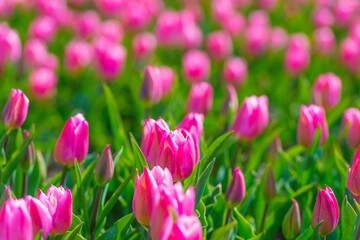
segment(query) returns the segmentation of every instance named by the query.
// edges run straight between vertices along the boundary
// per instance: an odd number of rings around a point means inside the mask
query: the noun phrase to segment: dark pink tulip
[[[188,52],[183,56],[182,63],[183,72],[184,76],[188,82],[194,83],[204,81],[208,79],[210,72],[210,60],[206,53],[203,52],[198,50],[191,50]]]
[[[152,19],[152,16],[147,7],[144,3],[144,1],[124,1],[123,4],[122,8],[120,10],[120,16],[124,25],[125,29],[129,31],[136,31],[140,30],[144,28],[149,24],[151,19]]]
[[[119,13],[120,10],[123,5],[124,0],[95,0],[95,3],[98,9],[106,15],[111,16],[113,16]]]
[[[354,108],[349,108],[344,112],[341,130],[342,134],[346,139],[349,146],[354,149],[359,147],[360,145],[360,136],[358,133],[360,130],[360,112],[358,109]],[[360,196],[360,192],[359,190],[359,194]]]
[[[316,81],[313,88],[313,98],[316,105],[321,105],[325,108],[331,108],[335,107],[339,103],[341,98],[342,84],[341,80],[339,77],[332,73],[327,73],[319,76]]]
[[[46,68],[40,68],[35,70],[31,73],[31,74],[29,78],[29,88],[31,93],[36,99],[41,100],[48,99],[53,97],[56,95],[57,91],[56,84],[57,86],[58,79],[54,72],[54,71],[51,70]]]
[[[192,85],[188,98],[187,104],[187,108],[188,112],[194,112],[201,113],[205,115],[209,112],[212,106],[213,100],[213,89],[210,83],[205,82],[201,82]]]
[[[228,84],[226,87],[227,89],[227,94],[221,110],[221,112],[223,115],[227,115],[229,112],[229,108],[231,113],[234,112],[236,112],[238,108],[238,99],[237,92],[233,85]]]
[[[286,51],[285,56],[285,67],[288,73],[293,76],[296,76],[304,72],[308,66],[310,61],[310,52],[305,48],[290,48]]]
[[[67,5],[65,0],[55,0],[51,1],[45,0],[35,0],[37,12],[38,10],[41,14],[46,15],[53,17],[58,20],[58,18],[63,17],[64,17],[64,13],[67,9]]]
[[[323,55],[331,55],[333,52],[335,45],[336,41],[335,36],[333,32],[330,28],[324,27],[325,28],[320,28],[315,31],[314,35],[315,45],[316,51]]]
[[[95,169],[95,178],[97,182],[101,185],[104,185],[112,179],[114,170],[112,152],[111,154],[110,145],[107,145],[100,156]]]
[[[54,153],[54,159],[61,164],[69,166],[73,166],[75,158],[80,163],[84,160],[88,152],[89,143],[88,130],[88,123],[80,112],[74,116],[70,118],[65,125],[59,137],[55,146]]]
[[[324,8],[319,8],[314,10],[313,15],[313,20],[316,27],[329,27],[333,25],[335,21],[333,14],[330,9],[323,7]]]
[[[76,31],[81,37],[86,38],[91,36],[97,33],[99,29],[100,22],[100,18],[96,12],[91,10],[89,10],[77,16],[76,22],[75,25]]]
[[[50,236],[54,236],[61,235],[67,232],[71,225],[72,221],[72,195],[69,189],[64,190],[61,186],[57,188],[51,184],[47,191],[46,196],[39,188],[39,193],[37,198],[47,207],[52,218],[52,228]]]
[[[190,216],[182,215],[176,220],[172,228],[171,235],[170,233],[169,240],[202,240],[203,238],[202,226],[200,222],[198,217],[194,214]]]
[[[165,46],[167,46],[176,47],[181,45],[181,40],[179,39],[180,25],[180,18],[178,13],[174,11],[163,11],[158,18],[156,25],[156,35],[158,39],[160,45]]]
[[[145,120],[144,127],[143,125],[143,130],[141,148],[147,162],[151,168],[155,166],[156,164],[156,160],[159,150],[161,140],[164,135],[168,132],[170,132],[170,130],[167,124],[163,119],[159,118],[157,121],[150,119]]]
[[[269,120],[268,99],[266,96],[263,95],[259,97],[255,96],[247,97],[244,101],[238,112],[233,124],[231,128],[234,132],[237,137],[241,140],[250,141],[255,138],[264,131],[268,124]]]
[[[57,28],[55,20],[52,17],[48,16],[41,16],[39,17],[38,17],[31,23],[29,31],[29,35],[33,38],[37,38],[47,42],[53,39],[53,38],[56,33]]]
[[[47,61],[48,57],[48,52],[46,44],[42,41],[38,39],[34,38],[33,39],[29,39],[26,43],[24,47],[24,58],[26,65],[32,67],[43,66],[43,64]]]
[[[68,72],[75,73],[79,72],[82,70],[91,63],[93,56],[93,50],[91,45],[85,41],[79,40],[73,40],[68,43],[65,50],[65,55],[64,59],[66,68]]]
[[[230,35],[224,31],[217,31],[209,34],[206,40],[206,47],[208,52],[212,58],[212,59],[217,60],[222,60],[231,55],[232,55],[233,47],[232,40]]]
[[[166,96],[170,94],[174,86],[174,82],[176,77],[176,74],[174,70],[169,67],[165,66],[161,66],[159,67],[160,73],[160,77],[161,79],[163,96]]]
[[[122,41],[124,36],[123,29],[120,23],[121,22],[119,22],[115,20],[107,20],[103,22],[102,22],[100,26],[99,27],[99,36],[107,38],[107,39],[116,43]]]
[[[154,206],[156,202],[156,197],[158,190],[159,186],[165,186],[168,188],[172,188],[173,184],[173,180],[171,174],[167,168],[163,170],[160,166],[155,166],[151,171],[146,168],[141,176],[137,176],[135,180],[135,191],[133,201],[133,210],[135,217],[139,223],[145,226],[149,226]]]
[[[325,236],[329,234],[334,231],[338,223],[339,217],[339,209],[337,201],[335,196],[332,190],[327,185],[324,190],[320,189],[316,201],[312,215],[311,222],[313,229],[319,222],[323,220],[323,222],[319,228],[319,232],[321,236]]]
[[[340,57],[343,63],[352,71],[356,73],[359,72],[359,62],[360,52],[360,48],[358,44],[353,38],[349,37],[348,37],[341,41],[340,46]]]
[[[267,26],[265,26],[258,24],[259,25],[255,24],[248,26],[245,33],[246,45],[246,51],[253,55],[258,55],[264,52],[267,47],[269,36],[269,32]]]
[[[258,0],[258,3],[261,8],[267,9],[271,10],[271,9],[275,8],[278,3],[278,0]]]
[[[27,209],[26,202],[22,199],[16,200],[12,199],[8,199],[4,204],[0,212],[0,240],[33,240],[33,229],[31,217]]]
[[[157,46],[157,41],[155,35],[149,32],[144,32],[136,35],[133,40],[132,45],[132,50],[134,55],[136,59],[141,60],[149,58],[155,50]]]
[[[359,166],[360,160],[360,153],[359,149],[358,149],[354,158],[354,161],[352,166],[351,166],[349,174],[347,180],[347,185],[350,192],[358,198],[360,195],[360,180],[359,182],[360,176],[360,164]]]
[[[225,63],[223,71],[223,80],[225,83],[233,85],[237,87],[241,86],[245,81],[248,75],[248,67],[247,62],[245,59],[238,57],[233,57],[229,59],[225,62]]]
[[[275,27],[273,28],[272,28],[270,36],[270,49],[275,51],[278,50],[285,48],[287,44],[288,40],[288,36],[286,32],[283,28],[279,27]]]
[[[179,13],[179,19],[180,33],[179,31],[180,45],[183,49],[184,48],[190,49],[199,47],[201,45],[203,37],[201,29],[196,22],[195,16],[190,12],[185,10],[180,12]]]
[[[225,195],[226,201],[229,207],[232,208],[241,203],[245,195],[246,189],[244,177],[242,171],[238,168],[237,167],[234,171],[230,185],[227,190]]]
[[[321,146],[325,143],[329,135],[328,127],[326,121],[325,109],[321,106],[313,105],[313,104],[308,107],[304,105],[301,106],[300,116],[298,124],[297,133],[297,142],[302,145],[306,147],[311,147],[315,134],[316,130],[318,126],[321,128],[321,132],[320,145]]]
[[[42,231],[42,235],[45,240],[52,230],[52,222],[53,220],[48,209],[46,205],[45,205],[39,200],[30,196],[26,196],[25,200],[26,202],[28,211],[32,220],[33,231],[33,235],[34,237],[41,231]]]
[[[1,65],[8,61],[16,62],[20,59],[21,55],[21,42],[18,33],[14,30],[9,27],[6,23],[0,23],[0,46],[2,46],[0,49],[0,67],[2,66]]]
[[[310,43],[309,39],[305,34],[301,33],[296,33],[291,36],[289,40],[289,48],[292,49],[303,49],[310,50]]]
[[[1,115],[1,119],[6,127],[10,129],[15,129],[20,127],[25,121],[27,116],[29,103],[29,100],[23,92],[19,89],[12,89],[11,93]]]
[[[200,113],[191,112],[186,115],[186,116],[180,123],[177,128],[181,128],[185,129],[191,133],[194,132],[198,137],[199,140],[203,132],[203,129],[204,115]]]
[[[351,21],[354,16],[356,7],[356,1],[348,0],[350,1],[336,1],[336,2],[333,8],[334,8],[335,16],[338,24],[342,26],[348,25]]]
[[[226,30],[231,36],[236,37],[240,35],[245,29],[246,21],[244,16],[240,13],[229,14],[223,21],[222,19],[221,24],[224,30]]]
[[[230,16],[234,14],[235,14],[235,2],[231,0],[213,0],[212,2],[211,0],[212,13],[214,17],[217,21],[222,22]]]
[[[190,185],[185,194],[181,182],[176,182],[178,183],[174,184],[173,191],[174,191],[173,195],[175,198],[177,202],[177,208],[176,210],[178,215],[185,215],[190,216],[194,214],[195,208],[195,191],[192,186],[191,187]]]
[[[12,16],[15,5],[15,1],[11,1],[4,0],[0,1],[0,17],[3,18],[7,18]]]
[[[248,20],[249,25],[257,26],[268,27],[270,26],[270,20],[268,12],[264,10],[254,10],[256,11],[252,11],[249,15]]]

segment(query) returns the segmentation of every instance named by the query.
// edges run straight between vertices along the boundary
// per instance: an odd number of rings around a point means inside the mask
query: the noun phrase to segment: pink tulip
[[[203,129],[204,115],[200,113],[191,112],[186,115],[186,116],[180,123],[178,126],[178,128],[182,128],[188,131],[197,135],[197,139],[201,139],[200,138],[203,132]]]
[[[222,22],[229,17],[229,16],[234,14],[235,13],[234,8],[235,10],[235,5],[234,1],[228,0],[214,0],[212,1],[211,2],[212,13],[213,15],[215,20]]]
[[[227,90],[227,94],[221,110],[221,112],[223,115],[227,115],[229,113],[229,109],[230,109],[232,114],[232,112],[236,112],[238,109],[238,98],[236,90],[233,85],[228,85],[226,86]]]
[[[340,46],[340,57],[343,63],[352,71],[356,73],[359,72],[359,62],[360,52],[360,48],[358,44],[353,38],[349,37],[348,37],[341,41]]]
[[[163,119],[159,118],[157,121],[150,119],[145,120],[144,127],[143,125],[143,130],[141,148],[147,162],[151,168],[155,166],[156,164],[156,160],[160,147],[160,143],[162,139],[162,138],[167,132],[171,132],[167,124]]]
[[[14,30],[9,27],[6,23],[1,23],[0,26],[0,46],[2,46],[0,49],[0,67],[2,66],[1,65],[8,61],[16,62],[20,59],[21,55],[21,42],[18,33]]]
[[[182,215],[191,216],[195,211],[195,191],[192,186],[189,186],[189,187],[185,193],[182,185],[181,182],[177,182],[173,187],[173,191],[174,191],[173,195],[177,202],[177,207],[176,209],[177,215]]]
[[[11,93],[1,115],[1,119],[6,127],[6,128],[13,129],[19,128],[25,121],[27,116],[29,103],[29,100],[23,92],[19,89],[12,89]]]
[[[132,43],[132,50],[134,55],[136,59],[141,60],[147,59],[155,50],[157,46],[157,42],[156,38],[152,33],[148,32],[143,32],[145,33],[140,33],[135,36]]]
[[[314,101],[316,105],[321,105],[326,108],[332,108],[336,106],[339,102],[341,98],[342,83],[340,78],[334,74],[332,73],[325,73],[327,74],[323,74],[318,77],[313,88],[313,93]]]
[[[75,158],[80,163],[84,160],[88,152],[89,143],[88,130],[88,123],[80,112],[74,116],[70,118],[65,125],[56,143],[54,151],[54,159],[61,164],[69,166],[73,166]]]
[[[229,14],[223,21],[222,19],[221,24],[224,30],[226,30],[231,36],[236,37],[240,35],[245,29],[245,27],[246,21],[244,16],[240,13]]]
[[[278,0],[258,0],[258,3],[261,8],[267,9],[271,10],[271,9],[275,8],[278,3]]]
[[[38,17],[31,23],[29,31],[30,33],[29,35],[33,38],[37,38],[46,42],[47,42],[53,39],[57,29],[55,20],[52,17],[48,16],[41,16],[39,17]]]
[[[68,9],[67,8],[66,1],[64,0],[55,0],[51,1],[45,0],[35,0],[36,6],[36,8],[41,14],[49,16],[54,18],[59,23],[60,23],[64,20],[65,15],[64,15]],[[61,18],[62,18],[64,19],[60,19]]]
[[[187,111],[190,112],[194,112],[201,113],[205,115],[209,112],[212,106],[213,100],[213,89],[210,83],[205,82],[201,82],[192,85],[188,98],[187,105]]]
[[[326,28],[320,28],[316,30],[314,34],[315,42],[315,47],[318,52],[323,55],[329,55],[333,52],[335,45],[336,41],[335,36],[333,32],[330,28],[324,27]]]
[[[0,1],[0,17],[3,18],[7,18],[12,16],[15,5],[15,2],[13,1],[4,0]]]
[[[245,195],[246,189],[244,177],[242,171],[238,168],[236,168],[233,175],[232,180],[229,187],[228,188],[225,195],[226,201],[230,208],[232,208],[241,203]]]
[[[355,8],[356,1],[349,0],[347,1],[336,1],[336,3],[334,7],[335,16],[338,24],[343,26],[349,24],[354,16],[356,7]]]
[[[79,40],[73,40],[68,43],[65,50],[65,56],[64,58],[66,70],[73,73],[79,72],[82,70],[91,63],[93,56],[93,51],[92,46],[85,41]]]
[[[109,16],[113,16],[119,13],[120,10],[123,5],[124,0],[95,0],[95,3],[98,9],[106,15]]]
[[[360,43],[360,20],[357,20],[352,23],[350,27],[349,36],[358,43]]]
[[[311,224],[313,228],[321,221],[323,221],[319,228],[319,232],[321,236],[325,236],[329,234],[334,231],[338,223],[339,217],[339,209],[337,201],[335,196],[332,190],[326,185],[324,190],[320,189],[316,201],[312,215]]]
[[[314,10],[313,15],[313,20],[316,27],[329,27],[333,25],[335,21],[333,14],[330,9],[323,7],[325,8],[319,8]]]
[[[301,33],[296,33],[292,35],[289,40],[289,48],[292,49],[303,49],[310,50],[310,43],[309,39],[305,34]]]
[[[72,195],[69,189],[64,190],[61,186],[57,188],[51,184],[47,191],[46,196],[39,188],[39,193],[37,198],[47,207],[50,214],[52,218],[52,228],[50,236],[54,236],[61,235],[67,232],[71,226],[72,220]]]
[[[31,74],[29,78],[29,88],[31,92],[31,93],[36,99],[40,100],[52,98],[56,95],[57,90],[56,86],[58,81],[57,77],[53,71],[49,69],[45,68],[41,68],[34,70]]]
[[[45,205],[39,200],[30,196],[26,196],[25,200],[26,202],[28,211],[32,220],[33,231],[33,235],[34,237],[41,231],[42,231],[42,235],[45,240],[52,230],[52,222],[53,220],[46,205]]]
[[[326,141],[329,135],[328,127],[326,121],[325,109],[321,106],[313,105],[313,104],[308,107],[304,105],[301,106],[300,116],[298,124],[297,133],[297,143],[309,148],[311,147],[315,134],[317,127],[319,126],[321,130],[320,146],[322,146]]]
[[[285,56],[285,67],[288,73],[293,76],[296,76],[300,74],[305,71],[309,64],[310,60],[310,55],[309,51],[305,48],[291,48],[291,47],[286,51]]]
[[[135,191],[133,201],[133,209],[135,217],[139,223],[145,226],[149,226],[153,210],[156,200],[155,198],[157,194],[159,186],[165,186],[172,189],[173,184],[173,180],[171,174],[167,168],[163,170],[160,166],[155,166],[151,171],[144,167],[144,172],[141,176],[137,176],[135,180]]]
[[[199,47],[201,45],[203,37],[201,28],[198,25],[195,20],[195,19],[194,15],[190,12],[185,10],[180,12],[179,13],[179,26],[180,32],[179,30],[180,47],[190,49]]]
[[[264,131],[268,124],[269,120],[268,99],[266,96],[263,95],[259,97],[253,96],[245,98],[245,99],[239,111],[238,112],[233,124],[231,128],[234,132],[237,137],[241,140],[250,141],[255,138]]]
[[[253,25],[248,26],[245,33],[246,47],[246,51],[253,55],[258,55],[264,52],[267,47],[269,36],[269,32],[266,26],[253,24]]]
[[[264,10],[254,10],[256,11],[252,11],[249,15],[248,20],[249,25],[255,26],[268,27],[270,26],[270,20],[268,12]]]
[[[102,22],[100,26],[99,27],[99,35],[100,37],[104,37],[113,42],[117,43],[122,41],[124,36],[123,30],[121,25],[120,22],[119,22],[115,20],[109,20]]]
[[[195,214],[190,216],[182,215],[176,220],[172,228],[171,235],[170,233],[169,240],[202,240],[203,238],[202,226],[198,218]]]
[[[0,239],[5,240],[33,240],[33,229],[31,217],[27,209],[26,202],[22,199],[19,200],[9,199],[4,204],[0,212]]]
[[[279,27],[273,27],[270,36],[270,49],[273,50],[280,50],[286,47],[288,41],[288,37],[286,32],[283,28]]]
[[[123,4],[122,8],[120,10],[120,15],[125,28],[129,31],[137,31],[143,29],[149,24],[152,17],[152,16],[147,7],[144,3],[144,1],[124,1]]]
[[[233,57],[229,59],[225,62],[225,63],[223,71],[223,80],[225,83],[233,85],[237,87],[241,86],[245,81],[248,75],[248,66],[246,60],[242,58],[238,57]]]
[[[97,33],[99,29],[100,21],[100,19],[98,15],[95,11],[89,10],[79,15],[78,14],[75,24],[76,31],[81,37],[86,38],[91,36]]]
[[[107,145],[100,156],[95,169],[95,178],[98,184],[103,185],[104,185],[112,179],[114,170],[112,152],[111,154],[110,145]]]
[[[358,148],[360,145],[360,135],[356,133],[360,132],[360,112],[358,109],[354,108],[349,108],[344,112],[341,130],[342,134],[346,139],[349,146],[353,149]],[[360,192],[359,190],[359,194],[360,196]]]
[[[56,55],[49,53],[47,57],[47,60],[43,63],[43,67],[56,71],[54,70],[58,69],[59,65],[59,61]]]
[[[217,31],[209,34],[207,38],[206,43],[207,50],[212,58],[212,59],[217,60],[222,60],[231,55],[232,55],[233,48],[231,36],[227,33],[223,31]]]
[[[360,161],[360,153],[359,149],[358,149],[354,158],[354,161],[352,166],[351,166],[349,174],[347,180],[347,184],[349,189],[351,193],[357,197],[359,197],[360,193],[360,186],[359,182],[360,170],[359,159]]]
[[[34,38],[33,39],[29,39],[26,43],[24,47],[24,58],[26,65],[31,67],[42,66],[47,60],[48,56],[48,52],[46,44],[42,41],[38,39]]]
[[[160,77],[161,79],[163,96],[166,96],[170,94],[174,86],[174,82],[176,77],[176,74],[174,70],[169,67],[165,66],[161,66],[159,67],[160,71]]]
[[[204,81],[208,79],[210,72],[210,60],[206,53],[202,52],[198,50],[192,50],[188,52],[183,56],[182,63],[183,73],[187,81],[193,83]]]

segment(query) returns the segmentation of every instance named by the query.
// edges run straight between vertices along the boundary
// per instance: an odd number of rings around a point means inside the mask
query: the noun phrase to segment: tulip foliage
[[[45,239],[68,240],[152,239],[157,240],[245,239],[254,240],[284,239],[288,240],[327,239],[351,240],[360,238],[360,4],[358,0],[109,0],[0,0],[0,240]]]

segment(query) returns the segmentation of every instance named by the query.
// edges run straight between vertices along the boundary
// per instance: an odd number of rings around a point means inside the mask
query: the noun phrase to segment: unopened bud
[[[263,188],[263,195],[266,201],[270,201],[271,200],[275,197],[276,193],[276,184],[273,169],[271,165],[268,168],[267,175],[265,179],[265,180]]]
[[[107,145],[100,156],[95,169],[95,178],[97,182],[101,185],[103,185],[110,181],[113,176],[114,167],[113,166],[113,160],[110,148],[110,145]]]
[[[299,234],[301,226],[301,221],[299,207],[297,201],[293,198],[293,203],[291,207],[286,214],[282,224],[282,230],[283,234],[286,239],[295,239],[295,237]]]
[[[20,164],[21,169],[24,173],[28,173],[33,165],[35,157],[35,154],[34,143],[31,141],[28,146],[25,152],[24,156],[21,161]],[[24,130],[23,133],[23,143],[25,142],[27,137],[29,136],[29,132],[26,130]]]

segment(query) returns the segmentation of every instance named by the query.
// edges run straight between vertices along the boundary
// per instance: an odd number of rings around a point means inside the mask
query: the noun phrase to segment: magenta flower
[[[86,38],[94,35],[97,34],[99,28],[100,22],[100,18],[97,13],[97,12],[90,10],[88,10],[78,15],[75,22],[75,28],[77,32],[80,37]]]
[[[330,27],[335,23],[335,19],[333,14],[331,10],[330,9],[325,7],[320,7],[322,8],[315,9],[313,12],[313,20],[316,27]]]
[[[238,168],[237,167],[234,171],[231,183],[226,192],[225,197],[227,203],[230,208],[232,208],[241,203],[245,195],[246,190],[245,181],[242,171]]]
[[[193,84],[189,94],[187,104],[187,108],[188,112],[194,112],[201,113],[205,115],[209,112],[212,106],[213,100],[213,89],[210,83],[206,82],[199,82],[201,83]]]
[[[341,80],[339,77],[332,73],[325,73],[327,74],[323,74],[318,77],[313,88],[313,96],[315,104],[320,105],[321,105],[325,108],[332,108],[336,106],[339,102],[341,98],[342,84]]]
[[[79,40],[73,40],[68,43],[65,50],[65,55],[64,59],[66,68],[68,72],[76,73],[82,70],[91,63],[93,56],[93,51],[92,46],[85,41]]]
[[[349,174],[347,179],[347,183],[348,187],[352,194],[358,197],[359,195],[360,197],[360,180],[359,182],[360,176],[360,164],[359,166],[360,158],[360,153],[359,149],[358,149],[354,158],[354,161],[352,166],[351,166]]]
[[[306,48],[302,47],[298,48],[299,47],[289,47],[285,54],[285,67],[288,73],[293,76],[296,76],[300,74],[305,71],[309,64],[310,60],[310,54],[308,50]]]
[[[53,39],[53,38],[56,33],[57,29],[56,22],[52,17],[43,15],[45,16],[40,16],[33,20],[33,22],[31,23],[29,31],[32,38],[35,38],[48,42]]]
[[[157,46],[157,40],[155,36],[155,35],[149,32],[143,32],[145,33],[140,33],[135,36],[132,42],[132,51],[134,55],[137,60],[143,60],[149,58],[155,50]]]
[[[336,39],[334,34],[331,28],[325,27],[324,27],[316,30],[314,34],[315,46],[316,49],[320,54],[325,56],[330,55],[332,54],[336,43]]]
[[[29,103],[29,100],[23,92],[19,89],[12,89],[11,93],[1,115],[1,119],[6,127],[6,128],[13,129],[19,128],[25,121],[27,116]]]
[[[198,50],[192,50],[188,52],[183,56],[182,63],[183,73],[186,80],[191,83],[195,83],[207,80],[209,76],[210,72],[210,61],[209,57],[205,53]]]
[[[32,220],[33,231],[33,235],[34,237],[41,231],[42,231],[42,235],[45,240],[50,233],[51,233],[52,229],[52,222],[53,220],[48,209],[46,205],[45,205],[39,200],[30,196],[26,196],[25,200],[26,202],[28,211]]]
[[[272,28],[270,36],[270,49],[274,51],[279,50],[280,50],[286,47],[288,40],[288,36],[286,32],[283,28],[279,27],[275,27],[273,28]]]
[[[189,112],[185,117],[180,123],[178,126],[178,128],[182,128],[190,132],[193,136],[193,138],[195,133],[196,135],[198,140],[199,140],[203,132],[203,129],[204,115],[200,113]]]
[[[352,72],[357,73],[359,72],[359,64],[360,52],[360,48],[358,44],[353,38],[349,37],[343,39],[340,44],[340,57],[342,61]]]
[[[246,20],[244,16],[240,13],[233,13],[228,15],[227,15],[224,20],[221,20],[221,24],[222,26],[231,36],[236,37],[240,35],[245,30]]]
[[[6,23],[1,23],[0,26],[0,46],[2,46],[0,49],[0,68],[5,62],[9,61],[16,62],[20,59],[21,55],[21,42],[18,33],[14,30],[9,27]]]
[[[190,239],[195,240],[202,240],[203,238],[202,226],[200,222],[198,217],[195,215],[188,216],[184,215],[181,215],[175,222],[172,228],[172,229],[171,233],[169,237],[169,240],[186,240]]]
[[[360,130],[360,112],[358,109],[354,108],[349,108],[344,112],[341,130],[342,134],[342,136],[345,136],[348,144],[350,147],[354,149],[359,147],[360,145],[360,136],[358,133]]]
[[[223,80],[225,83],[233,85],[237,87],[241,86],[245,81],[248,75],[248,67],[247,62],[245,59],[238,57],[233,57],[229,59],[225,62],[225,63],[223,71]]]
[[[35,70],[31,73],[31,74],[29,78],[29,88],[31,93],[36,99],[41,100],[47,99],[51,98],[55,96],[57,92],[57,86],[58,79],[53,70],[52,70],[45,68],[40,68]]]
[[[121,42],[123,40],[124,34],[123,29],[120,23],[121,22],[119,22],[115,20],[105,20],[107,21],[103,21],[99,27],[99,36],[102,37],[103,37],[115,43]]]
[[[232,55],[233,47],[231,36],[226,32],[224,31],[216,31],[209,34],[206,40],[206,47],[208,52],[212,58],[212,59],[217,60],[222,60],[231,55]]]
[[[95,178],[97,182],[101,185],[104,185],[112,179],[114,171],[113,160],[112,154],[110,149],[110,145],[107,145],[100,156],[95,169]]]
[[[26,65],[32,67],[43,66],[47,60],[48,58],[48,52],[46,44],[42,41],[38,39],[34,38],[33,39],[29,39],[26,43],[24,47],[24,58]]]

